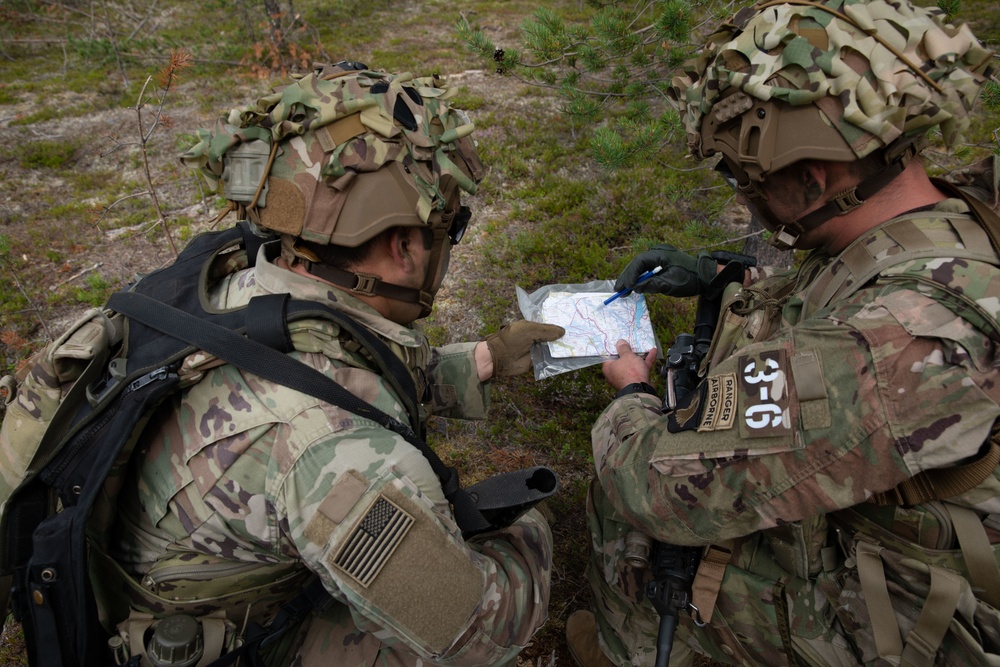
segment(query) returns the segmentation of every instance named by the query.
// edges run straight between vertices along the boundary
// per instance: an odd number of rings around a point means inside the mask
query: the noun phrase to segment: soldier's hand
[[[606,380],[617,391],[630,384],[637,383],[649,383],[652,372],[657,356],[657,348],[653,348],[641,356],[633,352],[628,342],[620,339],[615,345],[619,358],[606,361],[602,364],[602,371]]]
[[[554,341],[566,334],[565,330],[559,326],[532,322],[525,320],[517,320],[503,327],[497,332],[486,337],[485,341],[493,361],[493,376],[507,376],[520,374],[528,371],[531,367],[530,349],[534,343]]]
[[[695,257],[667,244],[656,246],[636,256],[622,272],[615,283],[614,290],[631,289],[638,293],[653,293],[679,297],[697,296],[705,292],[716,277],[718,270],[718,263],[704,250]],[[661,271],[652,277],[640,283],[636,284],[642,274],[657,267],[661,267]]]

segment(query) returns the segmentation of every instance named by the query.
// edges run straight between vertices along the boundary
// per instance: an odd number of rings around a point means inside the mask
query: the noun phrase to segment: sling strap
[[[977,513],[969,508],[947,503],[943,503],[950,516],[968,572],[971,583],[978,589],[977,596],[1000,609],[1000,568],[982,521]]]
[[[315,397],[372,421],[398,434],[424,455],[439,478],[445,496],[453,506],[457,523],[466,537],[490,530],[492,526],[477,508],[475,500],[460,487],[456,469],[445,465],[429,446],[408,426],[357,397],[327,376],[297,360],[252,339],[136,292],[120,292],[113,295],[107,304],[114,310],[207,352],[226,362],[273,382]]]
[[[968,584],[961,576],[944,568],[929,565],[931,585],[914,629],[906,637],[905,646],[892,606],[881,556],[883,548],[865,541],[857,541],[857,560],[860,582],[868,606],[873,633],[879,656],[903,667],[932,667],[938,649],[956,612],[963,589],[968,589]]]
[[[703,554],[694,579],[692,583],[691,602],[696,614],[695,623],[700,626],[711,622],[716,606],[717,599],[722,587],[725,571],[732,554],[731,545],[722,545],[714,544],[706,547]]]

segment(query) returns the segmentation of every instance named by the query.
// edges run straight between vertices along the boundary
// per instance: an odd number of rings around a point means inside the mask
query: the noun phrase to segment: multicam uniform
[[[288,646],[269,654],[268,664],[402,665],[419,664],[485,665],[509,663],[546,618],[552,553],[550,529],[538,511],[531,511],[508,528],[465,543],[437,479],[423,455],[395,433],[333,405],[243,373],[204,355],[193,355],[183,369],[199,380],[155,417],[120,497],[120,531],[112,539],[112,556],[146,592],[131,584],[132,607],[157,612],[191,589],[195,598],[220,598],[198,610],[224,609],[238,627],[247,619],[265,622],[281,596],[289,600],[311,572],[317,574],[334,602],[313,613]],[[263,252],[255,268],[232,272],[211,289],[210,301],[217,308],[244,306],[253,295],[285,293],[340,309],[377,334],[406,364],[437,415],[482,418],[485,413],[488,389],[477,380],[471,342],[431,349],[422,334],[387,320],[346,292],[268,263]],[[363,350],[329,321],[292,323],[293,356],[333,378],[363,400],[405,423],[406,411]]]
[[[834,260],[814,252],[795,273],[768,278],[748,288],[733,283],[723,298],[723,313],[703,382],[675,412],[662,414],[660,398],[639,392],[614,400],[597,421],[592,434],[598,477],[590,489],[589,521],[594,543],[588,575],[597,597],[595,608],[602,645],[618,665],[652,665],[659,618],[644,594],[649,571],[630,566],[624,559],[626,536],[637,529],[662,542],[687,545],[717,545],[731,552],[709,625],[699,629],[682,613],[671,664],[688,661],[691,648],[723,662],[777,666],[880,664],[871,615],[858,586],[858,534],[886,547],[905,539],[905,556],[967,573],[950,540],[940,534],[951,524],[938,502],[911,508],[867,504],[872,493],[887,491],[921,471],[952,466],[978,457],[1000,412],[1000,387],[997,383],[1000,264],[981,228],[968,217],[966,202],[949,198],[929,210],[901,216],[855,242]],[[901,264],[879,267],[879,277],[853,286],[837,277],[862,254],[876,258],[895,251],[893,238],[913,247],[951,248],[959,258],[914,254]],[[927,567],[907,560],[889,583],[896,614],[908,593],[914,616],[927,592]],[[1000,483],[994,474],[949,502],[992,517],[1000,512]],[[960,610],[970,615],[977,606],[963,583]],[[958,653],[950,633],[943,652]],[[1000,534],[988,529],[991,544],[1000,542]],[[987,560],[995,565],[995,552],[987,548]]]

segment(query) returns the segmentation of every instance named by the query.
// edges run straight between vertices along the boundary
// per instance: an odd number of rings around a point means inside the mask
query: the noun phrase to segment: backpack
[[[333,380],[285,354],[293,349],[287,325],[294,320],[323,318],[336,323],[369,351],[409,412],[411,424],[419,424],[415,385],[403,363],[379,340],[345,314],[318,303],[290,299],[288,294],[253,297],[246,307],[219,312],[204,309],[209,270],[222,260],[251,266],[264,240],[244,221],[230,229],[196,236],[174,262],[111,296],[105,310],[91,310],[66,333],[34,357],[9,403],[0,434],[0,602],[5,607],[8,581],[12,613],[23,627],[32,666],[114,665],[106,643],[110,633],[102,626],[90,577],[89,540],[99,545],[113,522],[118,483],[109,483],[126,464],[153,410],[182,387],[177,370],[187,356],[201,349],[242,369],[362,415],[401,435],[423,453],[439,478],[465,538],[505,526],[558,489],[557,478],[549,468],[539,467],[505,473],[462,490],[455,469],[446,467],[413,429],[361,400]],[[310,610],[318,596],[313,585],[277,615],[287,621],[255,635],[258,644],[279,633]],[[239,653],[254,649],[249,640]],[[218,662],[232,662],[232,653]]]

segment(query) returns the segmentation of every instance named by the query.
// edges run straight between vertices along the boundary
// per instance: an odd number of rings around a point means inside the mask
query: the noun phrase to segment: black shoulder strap
[[[108,302],[109,307],[148,326],[191,344],[231,364],[268,380],[310,395],[369,419],[398,434],[419,450],[426,458],[441,482],[445,496],[453,506],[457,523],[467,537],[493,528],[470,495],[460,487],[456,468],[445,466],[436,454],[411,428],[359,398],[324,374],[264,344],[147,296],[133,292],[117,292]]]
[[[399,358],[374,334],[345,313],[320,303],[301,300],[289,300],[286,307],[286,316],[287,322],[308,318],[325,319],[335,322],[348,333],[369,352],[381,371],[381,376],[389,382],[406,408],[412,425],[420,429],[419,403],[416,388],[410,372]],[[259,297],[254,297],[253,302]]]

